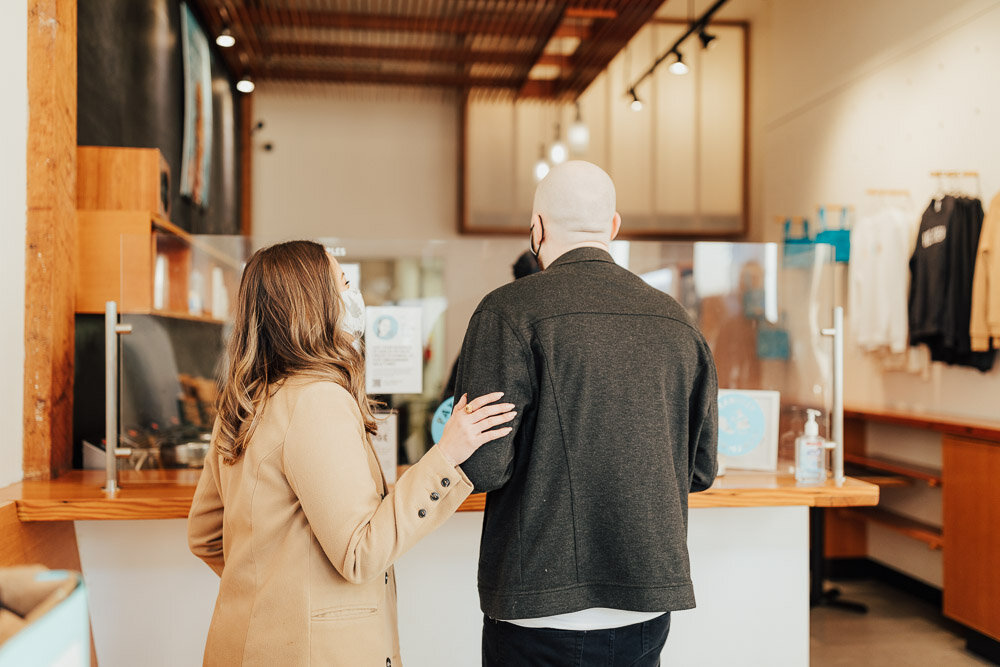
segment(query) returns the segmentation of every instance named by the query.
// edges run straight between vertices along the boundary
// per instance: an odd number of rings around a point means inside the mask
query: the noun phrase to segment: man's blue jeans
[[[669,633],[670,613],[661,616],[646,622],[612,629],[584,631],[527,628],[485,617],[482,647],[482,662],[484,667],[656,667],[660,665],[660,654]]]

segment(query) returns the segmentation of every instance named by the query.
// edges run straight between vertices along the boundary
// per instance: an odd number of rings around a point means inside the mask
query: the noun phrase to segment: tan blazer
[[[401,663],[397,627],[396,590],[392,564],[409,548],[449,518],[474,488],[460,469],[449,464],[436,446],[401,476],[392,491],[387,492],[380,466],[364,429],[360,412],[351,395],[336,383],[294,378],[282,382],[267,402],[258,427],[243,457],[234,465],[224,465],[216,454],[209,455],[195,494],[188,522],[189,548],[221,576],[220,589],[207,640],[204,665],[334,665],[348,667],[399,667]]]
[[[992,342],[994,347],[1000,347],[1000,194],[997,194],[991,202],[985,216],[981,231],[974,271],[970,328],[971,346],[972,351],[989,351]]]

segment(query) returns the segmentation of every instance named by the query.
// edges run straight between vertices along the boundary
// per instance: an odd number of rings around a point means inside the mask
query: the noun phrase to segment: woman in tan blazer
[[[499,393],[457,403],[441,439],[388,490],[370,440],[376,426],[365,386],[360,340],[364,319],[360,295],[346,285],[338,265],[319,244],[297,241],[258,250],[244,269],[228,352],[228,371],[220,397],[212,448],[196,491],[188,521],[189,548],[221,577],[219,593],[203,658],[206,665],[341,665],[347,667],[399,667],[401,663],[397,629],[396,592],[393,563],[415,543],[449,518],[474,488],[458,465],[485,443],[511,431],[501,425],[513,418],[512,404],[498,403]]]

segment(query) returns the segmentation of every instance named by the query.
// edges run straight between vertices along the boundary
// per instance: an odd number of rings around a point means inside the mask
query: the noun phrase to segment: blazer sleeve
[[[534,410],[534,394],[531,369],[531,358],[528,348],[509,324],[499,315],[489,310],[479,309],[471,318],[459,357],[455,389],[455,401],[466,393],[470,400],[482,395],[498,391],[505,392],[502,401],[514,404],[518,415],[506,425],[512,429],[508,435],[487,443],[478,450],[462,465],[462,469],[473,483],[477,492],[493,491],[505,485],[513,473],[516,440],[524,415]]]
[[[472,491],[472,485],[460,469],[448,462],[437,446],[433,447],[399,478],[394,488],[383,497],[379,494],[369,466],[366,438],[360,413],[353,398],[346,390],[332,382],[321,382],[304,388],[295,405],[282,449],[282,461],[286,478],[297,497],[314,535],[331,563],[344,578],[353,583],[363,583],[379,576],[407,550],[449,518]]]
[[[224,506],[220,491],[219,470],[219,456],[213,446],[205,460],[205,464],[197,486],[188,517],[187,530],[189,547],[192,553],[208,564],[217,575],[221,576],[225,562],[223,546],[223,522]]]
[[[981,231],[975,260],[972,293],[972,301],[970,321],[970,334],[971,350],[984,352],[991,350],[991,331],[989,325],[989,308],[991,298],[997,298],[991,292],[1000,288],[991,284],[991,271],[995,270],[993,257],[997,249],[992,247],[997,225],[1000,221],[1000,212],[994,210],[998,204],[994,202],[991,206]]]
[[[703,364],[700,376],[690,400],[689,427],[689,458],[690,492],[706,491],[714,482],[717,472],[718,426],[718,382],[715,364],[707,344],[703,344]]]

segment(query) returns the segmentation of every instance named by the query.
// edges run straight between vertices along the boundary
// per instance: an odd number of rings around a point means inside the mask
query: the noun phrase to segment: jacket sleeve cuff
[[[445,489],[450,495],[459,492],[464,493],[463,498],[471,494],[473,490],[473,484],[459,466],[450,463],[439,446],[435,445],[427,451],[417,464],[422,467],[426,466],[426,472],[439,479],[449,479],[451,483]]]
[[[988,351],[990,347],[990,337],[987,335],[973,335],[971,338],[971,350],[978,352]]]

